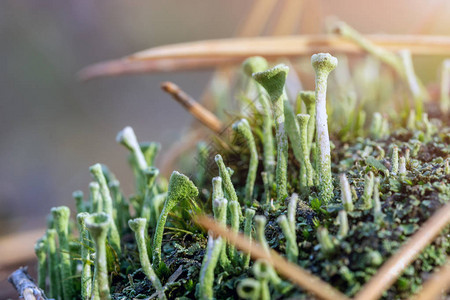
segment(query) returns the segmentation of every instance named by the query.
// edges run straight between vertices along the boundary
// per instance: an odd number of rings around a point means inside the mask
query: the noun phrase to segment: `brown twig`
[[[156,47],[130,55],[128,58],[133,60],[149,60],[173,58],[205,58],[246,57],[256,55],[260,55],[266,57],[272,57],[301,56],[319,52],[348,53],[362,53],[363,49],[354,43],[336,35],[304,35],[300,36],[270,37],[241,38],[209,40],[169,45]],[[447,55],[450,51],[450,37],[442,36],[400,35],[380,35],[366,35],[365,37],[376,45],[384,48],[389,51],[398,51],[405,48],[410,50],[412,54],[419,55]]]
[[[422,288],[419,292],[413,299],[415,300],[419,300],[438,299],[438,297],[448,291],[450,287],[450,258],[447,258],[446,264],[437,271],[433,273],[432,277],[426,281]]]
[[[206,216],[199,216],[194,221],[201,226],[208,230],[212,231],[216,234],[223,237],[230,243],[240,250],[250,254],[253,259],[264,259],[276,269],[278,273],[300,287],[322,299],[338,300],[341,299],[348,299],[347,297],[319,278],[298,266],[289,262],[273,250],[268,253],[260,246],[256,243],[251,241],[240,233],[235,233]]]
[[[165,82],[161,84],[161,88],[168,93],[190,113],[199,121],[207,127],[213,131],[218,134],[222,132],[223,128],[222,122],[211,112],[205,108],[191,97],[179,88],[176,84],[169,82]]]
[[[382,294],[386,290],[392,285],[405,269],[430,242],[441,232],[446,225],[450,223],[450,203],[448,203],[434,214],[431,218],[427,220],[413,236],[400,248],[398,252],[389,259],[357,294],[354,299],[363,300],[367,300],[378,299]]]
[[[195,58],[193,59],[165,59],[149,61],[133,61],[126,59],[111,60],[95,64],[82,69],[76,76],[81,80],[89,80],[100,77],[109,76],[119,76],[129,74],[137,74],[157,72],[170,72],[187,70],[212,68],[216,66],[224,66],[238,63],[243,59],[239,58]]]
[[[36,300],[47,299],[45,296],[43,291],[36,285],[31,277],[28,273],[26,267],[21,267],[9,276],[8,280],[15,288],[21,297],[22,297],[26,300]]]
[[[431,278],[426,281],[423,287],[419,292],[413,299],[417,300],[438,299],[439,296],[443,294],[450,289],[450,258],[448,257],[445,265],[442,266],[438,271],[434,272]]]

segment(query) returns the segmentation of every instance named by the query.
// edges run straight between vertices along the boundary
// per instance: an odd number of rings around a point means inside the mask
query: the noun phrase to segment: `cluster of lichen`
[[[329,54],[315,54],[311,60],[316,76],[316,92],[303,91],[298,94],[297,105],[292,105],[286,94],[285,83],[289,68],[282,64],[269,69],[266,60],[260,57],[248,58],[243,65],[250,95],[256,91],[256,101],[251,103],[251,114],[242,113],[232,127],[235,136],[227,147],[223,147],[223,139],[212,149],[200,143],[198,157],[200,164],[191,179],[175,170],[168,181],[160,176],[154,161],[160,146],[156,143],[139,143],[130,126],[119,133],[117,140],[130,151],[129,161],[136,178],[136,193],[127,199],[122,193],[116,177],[104,166],[97,164],[90,168],[94,180],[90,185],[89,200],[84,202],[83,192],[75,192],[79,238],[74,236],[74,226],[69,219],[70,212],[67,207],[52,208],[46,235],[35,245],[39,261],[39,284],[50,297],[57,299],[82,299],[181,298],[221,299],[232,298],[264,299],[288,297],[309,297],[302,290],[279,277],[274,269],[263,259],[252,263],[248,254],[240,252],[220,237],[205,233],[193,223],[192,217],[201,213],[212,214],[218,222],[255,239],[264,249],[272,248],[286,255],[287,259],[317,275],[348,295],[354,295],[377,269],[427,218],[450,198],[449,179],[449,128],[423,114],[417,115],[417,110],[422,110],[422,99],[415,99],[416,111],[406,118],[407,128],[391,128],[385,115],[374,113],[369,130],[364,129],[365,115],[356,120],[335,120],[343,126],[329,130],[341,139],[329,139],[328,128],[336,118],[327,123],[326,91],[328,74],[337,66],[337,59]],[[409,267],[385,296],[401,298],[408,296],[420,286],[424,276],[436,266],[443,264],[450,251],[448,229]],[[339,104],[332,104],[333,113],[339,110]]]

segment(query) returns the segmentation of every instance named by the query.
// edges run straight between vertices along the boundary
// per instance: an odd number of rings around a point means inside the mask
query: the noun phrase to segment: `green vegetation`
[[[311,62],[316,75],[316,92],[299,92],[296,106],[288,99],[285,86],[289,68],[282,64],[267,70],[269,64],[261,57],[249,58],[243,65],[246,80],[250,82],[245,93],[258,92],[251,114],[243,111],[235,112],[233,140],[214,141],[211,149],[204,140],[198,147],[200,165],[184,175],[174,170],[168,182],[154,165],[159,147],[158,143],[139,143],[132,129],[128,126],[118,134],[117,141],[130,151],[128,160],[136,178],[136,189],[132,197],[124,197],[116,176],[103,165],[97,164],[90,168],[95,181],[90,184],[88,202],[80,191],[73,194],[76,203],[79,237],[74,237],[67,207],[54,208],[47,233],[35,246],[39,262],[39,285],[55,299],[139,299],[155,298],[248,299],[311,298],[303,290],[280,277],[269,263],[263,260],[252,261],[247,253],[242,253],[224,239],[201,229],[192,220],[198,214],[211,214],[218,223],[229,226],[232,231],[243,233],[260,244],[266,252],[272,249],[286,256],[289,261],[316,275],[348,296],[354,296],[379,268],[427,219],[450,200],[449,153],[450,127],[443,123],[448,113],[427,100],[421,89],[410,95],[416,110],[411,110],[408,105],[395,111],[391,105],[399,96],[394,88],[381,92],[383,76],[358,86],[362,79],[358,77],[352,85],[342,85],[330,72],[337,67],[337,59],[329,54],[312,55]],[[450,253],[449,226],[427,247],[383,296],[387,299],[403,299],[416,292],[433,268],[443,264]],[[348,27],[340,25],[341,34],[357,40],[375,56],[395,69],[401,80],[387,79],[391,85],[418,85],[408,53],[399,56],[374,48]],[[69,241],[77,241],[81,247],[69,249]],[[448,97],[444,96],[440,106],[447,110]],[[428,112],[416,118],[418,110]],[[372,68],[371,64],[364,64],[360,68]]]

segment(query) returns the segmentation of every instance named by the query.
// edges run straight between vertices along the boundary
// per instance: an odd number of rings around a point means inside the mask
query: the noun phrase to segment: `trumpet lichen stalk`
[[[325,255],[329,255],[333,253],[335,250],[335,246],[327,229],[328,228],[323,227],[319,227],[317,231],[317,237],[319,242],[321,246],[321,250]]]
[[[99,185],[99,191],[102,199],[102,203],[103,211],[107,214],[112,217],[113,215],[113,204],[111,195],[106,179],[102,170],[102,166],[100,164],[96,164],[90,167],[90,171],[93,176]],[[120,238],[115,222],[110,222],[110,228],[108,234],[109,242],[116,253],[119,255],[121,254]]]
[[[274,175],[275,167],[275,163],[273,141],[273,134],[272,132],[273,122],[270,103],[266,96],[263,93],[260,85],[256,84],[257,91],[258,95],[258,99],[262,107],[263,111],[263,134],[262,138],[263,148],[263,159],[264,169],[268,176],[269,182],[271,183]],[[244,71],[251,79],[253,73],[261,72],[267,69],[268,67],[267,61],[262,57],[258,56],[254,56],[256,57],[251,57],[244,61],[243,66]]]
[[[62,283],[62,289],[63,299],[71,299],[74,297],[73,282],[71,278],[72,274],[71,269],[71,262],[69,245],[68,234],[69,221],[70,215],[70,211],[68,207],[64,206],[55,207],[50,210],[52,214],[54,222],[54,226],[56,230],[58,235],[59,247],[60,266],[59,266]]]
[[[267,221],[265,217],[260,215],[258,215],[254,217],[255,226],[256,234],[256,239],[258,242],[266,252],[269,252],[269,246],[265,237],[265,226]]]
[[[287,257],[290,262],[295,262],[297,261],[298,253],[298,248],[296,240],[296,235],[294,231],[292,231],[292,229],[285,215],[281,215],[277,220],[281,228],[286,239],[286,251]]]
[[[344,209],[348,212],[353,211],[354,207],[352,197],[351,189],[347,178],[345,174],[341,174],[339,177],[340,181],[341,191],[341,199]]]
[[[198,191],[196,187],[192,181],[186,176],[176,171],[174,171],[171,176],[169,181],[168,194],[167,198],[165,202],[157,223],[155,232],[153,240],[153,267],[159,268],[161,261],[161,253],[162,241],[164,230],[165,225],[169,212],[178,204],[183,200],[193,198],[198,195]]]
[[[96,182],[92,182],[89,184],[90,194],[90,199],[91,207],[90,212],[93,213],[97,213],[102,212],[103,208],[102,201],[99,184]]]
[[[374,176],[372,172],[369,172],[365,177],[364,185],[364,189],[362,198],[363,202],[363,209],[368,209],[372,208],[372,199],[374,184]]]
[[[245,236],[249,238],[249,239],[251,243],[251,232],[252,228],[253,218],[255,214],[255,210],[248,208],[245,211],[244,233]],[[243,267],[246,268],[249,266],[250,258],[250,253],[246,253],[241,255],[243,255]]]
[[[128,204],[125,200],[125,198],[122,193],[120,187],[120,183],[118,180],[114,179],[114,180],[110,181],[108,185],[112,195],[116,208],[117,206],[116,213],[116,226],[121,229],[125,228],[128,220],[130,219],[129,209],[129,205]],[[121,234],[121,230],[119,230],[119,234]]]
[[[34,250],[36,255],[38,259],[38,285],[40,289],[45,290],[46,285],[47,265],[47,253],[46,255],[47,249],[47,245],[46,236],[44,236],[36,242]]]
[[[85,224],[95,244],[95,270],[94,279],[95,277],[94,285],[96,286],[94,289],[98,290],[99,295],[99,299],[104,300],[111,299],[108,278],[107,262],[106,247],[106,238],[110,227],[112,222],[110,217],[108,214],[101,212],[103,213],[96,213],[92,214],[85,218]],[[96,298],[94,292],[94,299]]]
[[[450,105],[450,59],[446,59],[442,64],[441,77],[441,86],[440,105],[441,111],[445,114],[449,113]]]
[[[296,223],[297,225],[296,218],[297,209],[298,199],[298,195],[295,193],[291,195],[288,206],[287,215],[288,220],[291,230],[294,234],[295,236],[296,230]]]
[[[140,261],[143,272],[152,283],[156,290],[158,294],[159,299],[167,299],[164,293],[164,291],[160,280],[154,271],[150,263],[148,255],[146,243],[147,227],[147,220],[144,218],[136,218],[128,221],[128,224],[131,230],[134,232],[137,246],[138,246],[139,256]]]
[[[309,187],[313,186],[314,182],[314,175],[312,166],[309,155],[309,150],[307,138],[308,138],[308,127],[310,116],[306,114],[298,114],[297,119],[299,124],[300,134],[301,148],[303,161],[305,172],[305,176],[300,179],[305,181],[300,184],[305,187]]]
[[[399,150],[397,146],[395,144],[392,149],[391,164],[391,171],[393,175],[397,175],[397,174],[399,170]]]
[[[269,279],[271,279],[272,274],[271,272],[272,266],[267,263],[266,261],[262,260],[257,260],[253,266],[253,272],[255,276],[258,280],[260,284],[260,298],[258,299],[265,300],[269,300],[271,299],[269,287]]]
[[[144,198],[140,216],[145,219],[150,223],[156,224],[156,220],[153,220],[153,223],[151,217],[155,215],[153,212],[156,210],[153,201],[155,189],[154,190],[155,181],[159,174],[159,170],[155,167],[149,167],[143,171],[146,181],[146,186]]]
[[[222,178],[218,176],[212,179],[212,190],[213,188],[212,195],[212,200],[217,199],[225,197],[224,196],[222,185]]]
[[[300,99],[304,102],[306,108],[306,112],[310,117],[307,125],[308,135],[308,156],[311,151],[311,147],[314,136],[315,131],[316,113],[316,106],[315,91],[301,91],[299,94]]]
[[[81,273],[81,293],[82,299],[90,299],[92,292],[92,282],[91,265],[89,259],[90,254],[89,251],[89,233],[87,230],[85,222],[89,214],[85,212],[82,212],[77,215],[77,219],[80,237],[81,253],[82,266]]]
[[[401,156],[399,162],[399,176],[405,176],[407,171],[406,170],[406,160],[404,156]]]
[[[380,180],[377,176],[374,180],[374,184],[373,201],[373,206],[374,218],[375,222],[381,222],[383,219],[383,215],[382,211],[381,206],[379,191]]]
[[[327,79],[330,72],[336,68],[338,62],[336,58],[327,53],[320,53],[318,54],[314,54],[311,58],[311,62],[316,74],[315,79],[316,91],[315,89],[316,107],[316,142],[318,150],[318,157],[319,159],[317,168],[319,177],[319,188],[322,200],[327,203],[333,198],[333,187],[331,171],[330,141],[329,139],[327,119],[326,104]]]
[[[199,283],[199,298],[203,300],[209,299],[213,299],[214,270],[217,264],[220,254],[222,247],[223,241],[221,236],[214,240],[212,232],[210,233],[208,238],[208,242],[205,256],[204,256],[200,272]]]
[[[338,214],[339,227],[338,236],[341,239],[346,237],[348,233],[349,229],[347,213],[346,210],[340,210]]]
[[[286,79],[289,69],[286,65],[281,64],[276,66],[273,68],[263,72],[254,73],[253,77],[257,82],[263,86],[269,95],[272,104],[273,118],[275,119],[276,129],[277,151],[276,180],[277,202],[280,203],[287,197],[287,171],[288,149],[287,133],[285,128],[284,101],[285,96],[284,89]]]
[[[264,190],[264,194],[262,204],[268,207],[268,206],[270,202],[270,189],[269,180],[267,172],[261,172],[262,181],[263,181]]]
[[[256,178],[256,174],[258,166],[258,155],[256,147],[255,142],[251,129],[250,125],[246,119],[241,119],[233,124],[233,130],[234,130],[245,139],[250,151],[250,155],[249,168],[246,181],[245,190],[245,202],[248,206],[252,203],[253,199],[253,195],[254,185]]]
[[[212,203],[214,216],[218,223],[224,225],[226,224],[227,216],[227,205],[228,201],[224,198],[223,197],[223,192],[220,197],[216,198],[214,198]],[[227,252],[226,243],[222,243],[222,250],[220,251],[219,260],[220,265],[225,269],[227,269],[230,265],[230,261],[228,258]],[[221,178],[219,177],[215,177],[219,179]],[[219,181],[215,181],[217,182],[221,182],[221,180]],[[213,182],[214,184],[214,180],[213,178]],[[216,189],[218,188],[217,186]]]
[[[55,229],[49,228],[46,233],[47,247],[47,251],[49,270],[49,297],[56,299],[61,299],[61,294],[62,290],[61,282],[59,279],[60,273],[60,269],[59,258],[57,253],[56,246],[57,233]]]
[[[75,200],[77,213],[80,213],[86,211],[85,206],[83,202],[83,196],[84,196],[82,191],[81,190],[77,190],[72,193],[72,196],[74,199]]]
[[[416,119],[419,119],[421,117],[423,110],[423,102],[426,97],[425,92],[422,88],[420,83],[416,75],[414,70],[412,58],[410,50],[406,49],[402,49],[399,53],[404,69],[404,73],[410,90],[414,100],[415,109],[416,115]]]
[[[157,142],[147,142],[143,143],[140,143],[140,148],[143,153],[148,166],[154,166],[156,157],[161,148],[161,144]]]
[[[123,145],[129,150],[131,151],[138,165],[141,170],[145,170],[148,166],[147,162],[142,151],[135,134],[133,128],[128,126],[123,129],[123,130],[119,132],[116,138],[117,142]]]
[[[239,229],[240,221],[238,209],[239,210],[241,209],[239,203],[236,201],[230,201],[229,205],[230,213],[231,211],[230,219],[231,231],[233,232],[238,233]],[[235,247],[231,244],[229,244],[228,249],[228,255],[230,259],[235,265],[238,263],[238,259]]]
[[[219,170],[219,174],[222,179],[224,192],[227,199],[231,201],[236,201],[239,199],[238,198],[233,185],[231,181],[231,176],[224,163],[221,155],[217,154],[215,157],[215,161],[217,165]]]

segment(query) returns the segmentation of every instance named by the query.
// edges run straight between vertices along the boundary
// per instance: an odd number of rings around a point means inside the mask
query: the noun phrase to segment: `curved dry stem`
[[[431,218],[427,220],[415,234],[400,248],[398,252],[391,257],[356,295],[354,299],[365,300],[378,299],[382,294],[386,290],[392,285],[405,269],[417,256],[441,231],[446,225],[450,223],[450,203],[448,203],[434,214]]]
[[[305,290],[317,296],[322,299],[338,300],[341,299],[348,299],[347,297],[332,287],[332,286],[298,266],[290,263],[284,258],[274,251],[266,252],[259,244],[253,243],[247,238],[241,234],[233,232],[227,228],[219,224],[210,218],[205,216],[198,216],[194,221],[201,226],[224,238],[230,243],[240,250],[250,254],[253,260],[261,259],[266,260],[278,273]]]

